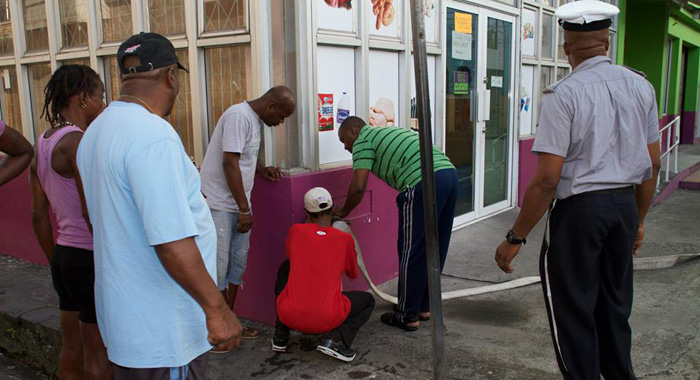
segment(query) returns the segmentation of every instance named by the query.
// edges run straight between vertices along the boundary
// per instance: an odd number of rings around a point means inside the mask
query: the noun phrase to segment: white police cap
[[[574,31],[594,31],[609,28],[612,23],[612,18],[619,13],[619,8],[611,4],[596,0],[581,0],[568,3],[561,6],[556,10],[555,15],[559,20],[559,22],[563,29]]]

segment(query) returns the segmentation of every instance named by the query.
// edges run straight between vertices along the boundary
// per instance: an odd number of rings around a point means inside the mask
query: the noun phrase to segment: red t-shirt
[[[357,278],[357,255],[353,239],[351,235],[331,227],[322,227],[310,223],[308,224],[297,224],[291,227],[286,242],[286,252],[290,262],[290,271],[287,285],[277,299],[277,312],[281,322],[292,329],[311,334],[319,334],[328,332],[340,325],[348,316],[350,309],[350,300],[341,293],[342,277],[343,273],[352,278]]]

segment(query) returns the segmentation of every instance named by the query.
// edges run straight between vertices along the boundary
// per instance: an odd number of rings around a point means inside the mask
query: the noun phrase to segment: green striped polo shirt
[[[419,137],[416,132],[398,127],[374,127],[366,126],[361,129],[358,137],[353,146],[353,169],[365,169],[369,170],[385,183],[397,190],[401,191],[414,186],[421,181],[421,171]],[[446,169],[455,169],[450,161],[440,150],[433,146],[434,172]]]

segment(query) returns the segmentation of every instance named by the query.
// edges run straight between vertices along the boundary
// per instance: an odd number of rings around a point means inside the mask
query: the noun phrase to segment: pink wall
[[[519,162],[518,185],[518,206],[521,206],[525,192],[530,180],[535,173],[537,162],[537,156],[531,152],[532,147],[534,142],[534,138],[519,139]]]
[[[37,241],[32,228],[30,209],[30,195],[27,170],[19,176],[0,188],[0,253],[20,258],[35,263],[48,264],[46,258]]]
[[[304,221],[303,196],[308,189],[317,186],[326,187],[333,195],[335,204],[342,204],[352,175],[351,168],[346,168],[286,177],[276,184],[257,177],[252,200],[255,219],[252,233],[247,272],[244,277],[244,285],[240,291],[236,306],[236,313],[245,318],[272,324],[274,320],[274,283],[278,266],[285,259],[284,246],[287,233],[292,224]],[[398,219],[395,198],[397,193],[372,175],[363,201],[350,216],[351,227],[359,240],[365,261],[375,283],[382,283],[396,276],[398,259],[396,248]],[[17,257],[35,263],[48,264],[34,236],[31,223],[29,186],[26,172],[0,189],[0,253]],[[361,277],[355,280],[344,279],[344,288],[350,290],[364,290],[369,288]]]
[[[695,135],[696,127],[696,117],[697,113],[692,111],[688,111],[683,113],[682,119],[681,134],[681,144],[693,144]]]
[[[287,232],[292,224],[304,221],[303,197],[306,191],[315,186],[325,187],[333,196],[334,204],[343,205],[353,170],[346,168],[285,177],[278,183],[272,183],[257,176],[252,196],[252,203],[255,217],[247,268],[243,287],[239,292],[235,312],[242,317],[271,324],[274,320],[274,284],[278,267],[285,258],[284,247]],[[396,248],[398,219],[395,200],[397,192],[380,181],[372,175],[362,202],[350,216],[351,227],[358,240],[371,277],[375,283],[382,283],[396,276],[398,259]],[[369,288],[362,277],[355,280],[344,279],[344,290],[364,290]]]

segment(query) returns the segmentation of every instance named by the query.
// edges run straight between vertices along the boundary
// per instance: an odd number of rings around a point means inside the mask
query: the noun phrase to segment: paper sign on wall
[[[332,131],[334,126],[333,103],[333,94],[324,94],[318,93],[318,115],[319,131]]]
[[[454,71],[454,94],[458,95],[469,94],[469,73],[465,71]]]
[[[501,76],[491,76],[491,87],[502,88],[503,86],[503,77]]]
[[[472,15],[467,13],[455,13],[455,31],[459,33],[472,34]]]
[[[472,59],[472,35],[470,34],[460,33],[456,31],[452,31],[452,58],[455,59],[466,60],[468,61]]]

